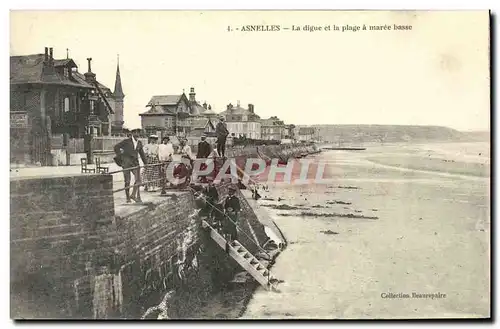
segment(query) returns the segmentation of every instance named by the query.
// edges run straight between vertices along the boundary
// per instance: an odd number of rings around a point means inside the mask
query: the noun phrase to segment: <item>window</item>
[[[90,100],[90,113],[93,114],[94,114],[94,106],[95,108],[94,104],[94,101],[92,100]]]
[[[69,78],[69,69],[66,67],[64,67],[64,76],[67,78]]]
[[[64,100],[64,112],[67,112],[65,113],[69,112],[70,108],[70,101],[69,97],[65,97]]]

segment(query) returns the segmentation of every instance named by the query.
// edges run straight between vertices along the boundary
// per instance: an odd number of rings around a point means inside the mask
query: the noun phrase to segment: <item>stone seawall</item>
[[[190,318],[223,285],[242,269],[221,250],[201,227],[201,220],[198,215],[199,204],[191,191],[175,192],[166,197],[156,196],[153,201],[142,205],[129,205],[124,212],[115,212],[112,177],[108,175],[81,174],[81,175],[17,179],[11,181],[11,317],[19,318],[140,318],[149,308],[159,304],[164,296],[170,297],[161,303],[169,308],[166,314],[169,318]],[[251,253],[257,253],[268,238],[261,223],[242,194],[238,191],[242,206],[240,225],[244,233],[239,235],[239,239]],[[243,148],[230,150],[238,161],[257,156],[284,156],[315,151],[313,145],[300,145],[294,148],[280,146],[267,149]],[[218,185],[220,200],[226,196],[228,185]]]
[[[13,317],[71,317],[78,314],[80,307],[86,307],[74,299],[75,281],[92,274],[97,268],[114,262],[114,250],[113,245],[116,238],[116,229],[114,229],[114,204],[112,190],[112,177],[108,175],[80,175],[78,176],[58,176],[38,178],[15,179],[10,182],[10,197],[11,215],[10,219],[11,273],[11,313]],[[82,296],[91,296],[91,289],[83,289],[78,293]]]

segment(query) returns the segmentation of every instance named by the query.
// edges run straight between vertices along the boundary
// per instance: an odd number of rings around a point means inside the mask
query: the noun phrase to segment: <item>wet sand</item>
[[[243,315],[243,319],[301,318],[344,319],[446,318],[485,317],[490,316],[490,213],[489,178],[482,172],[456,172],[457,162],[482,163],[489,167],[489,145],[479,143],[466,146],[458,144],[378,147],[359,152],[328,151],[313,157],[329,163],[325,176],[331,180],[327,185],[271,185],[268,193],[263,193],[261,204],[265,205],[288,240],[289,246],[277,259],[271,271],[285,283],[280,284],[281,293],[270,293],[258,286]],[[409,168],[405,164],[409,157],[440,159],[439,167]],[[399,157],[401,161],[393,166],[378,164],[368,159],[378,157],[387,157],[389,153],[393,159]],[[405,298],[404,293],[412,297],[414,293],[419,294],[440,293],[442,298]],[[396,294],[396,298],[389,298],[390,293]]]

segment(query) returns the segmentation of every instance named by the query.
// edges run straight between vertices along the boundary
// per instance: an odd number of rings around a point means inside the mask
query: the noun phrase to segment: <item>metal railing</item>
[[[119,170],[108,172],[105,174],[116,174],[121,173],[128,172],[132,175],[134,170],[138,170],[140,175],[142,175],[141,169],[155,167],[159,167],[159,170],[163,170],[160,168],[163,166],[165,167],[170,165],[173,161],[164,162],[149,164],[142,165],[126,168]],[[139,183],[136,183],[132,185],[128,185],[122,188],[113,191],[113,193],[124,191],[131,188],[144,186],[150,183],[163,182],[168,180],[165,174],[165,177],[161,177],[157,179],[143,181],[142,178]],[[180,165],[183,162],[179,162]]]

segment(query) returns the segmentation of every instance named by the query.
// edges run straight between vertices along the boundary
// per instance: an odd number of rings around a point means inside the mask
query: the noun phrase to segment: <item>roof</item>
[[[54,66],[56,67],[61,66],[68,66],[66,65],[70,64],[70,67],[77,67],[76,63],[71,59],[67,58],[69,59],[56,60],[55,58],[54,62]]]
[[[256,114],[249,111],[249,110],[238,105],[233,107],[229,110],[224,111],[219,114],[225,117],[229,115],[244,115],[248,116],[248,121],[259,119],[261,118]]]
[[[86,82],[84,74],[81,73],[76,71],[73,71],[72,75],[79,83],[83,83],[88,85],[91,86],[91,85]],[[96,80],[96,82],[99,87],[104,93],[109,92],[111,92],[111,90],[107,87]]]
[[[204,107],[197,102],[190,102],[191,112],[191,114],[196,115],[198,115],[204,113],[205,109]]]
[[[119,64],[118,62],[117,67],[115,82],[115,86],[114,91],[113,93],[115,97],[119,97],[122,98],[126,95],[124,95],[121,81],[121,77],[119,68]]]
[[[178,95],[158,95],[152,96],[152,97],[146,106],[151,106],[152,104],[165,106],[163,105],[177,105],[181,99],[183,95],[184,94],[180,94]]]
[[[164,106],[158,105],[152,105],[148,110],[144,112],[139,114],[140,116],[144,115],[148,116],[147,115],[172,115],[176,114],[171,111],[171,110]]]
[[[211,125],[213,129],[215,127],[212,121],[205,117],[196,117],[192,119],[191,129],[205,129],[207,125]]]
[[[69,78],[57,73],[53,68],[44,68],[44,62],[45,54],[33,54],[35,55],[19,56],[10,56],[10,84],[50,84],[65,85],[86,88],[93,88],[93,86],[85,82],[75,78]],[[58,65],[59,66],[72,62],[71,60],[55,60],[53,64],[57,61]]]
[[[201,114],[201,115],[209,117],[212,116],[218,116],[218,114],[214,111],[210,109],[204,109],[204,110]]]
[[[284,126],[284,122],[278,118],[274,116],[267,119],[263,119],[261,120],[261,124],[264,126]]]

